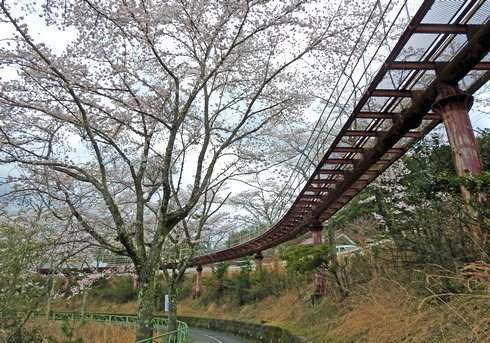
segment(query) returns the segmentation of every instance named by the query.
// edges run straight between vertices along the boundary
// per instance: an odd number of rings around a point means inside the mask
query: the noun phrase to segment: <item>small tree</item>
[[[231,286],[233,291],[233,299],[236,303],[236,305],[240,306],[246,304],[249,299],[249,294],[251,286],[251,274],[252,270],[250,261],[247,260],[245,264],[240,267],[240,271],[233,277],[232,281],[233,281]]]
[[[294,273],[304,274],[326,270],[332,274],[342,297],[347,296],[348,291],[343,279],[339,274],[336,256],[335,248],[328,245],[309,246],[301,245],[289,247],[283,254],[282,258],[286,261],[287,265],[286,267],[289,273],[296,274]]]
[[[32,238],[32,233],[19,226],[13,226],[0,224],[0,315],[2,318],[0,326],[1,330],[7,330],[8,335],[19,335],[22,330],[26,320],[30,317],[32,311],[36,306],[42,291],[42,286],[33,280],[32,269],[35,265],[41,251],[40,247]],[[18,318],[17,315],[21,313],[24,317]],[[28,314],[22,313],[27,310]]]
[[[63,247],[56,246],[56,241],[49,241],[43,232],[42,217],[43,212],[33,213],[24,212],[18,218],[11,218],[4,213],[0,222],[0,339],[10,342],[21,342],[30,339],[34,342],[41,341],[41,337],[35,330],[31,332],[24,327],[27,321],[32,318],[33,313],[43,307],[45,303],[49,304],[55,285],[54,275],[58,267],[70,254],[63,254]],[[49,266],[53,268],[51,276],[43,277],[38,274],[38,270]],[[57,250],[59,254],[52,254]]]
[[[387,230],[386,234],[392,238],[405,263],[423,265],[428,263],[437,264],[451,270],[466,261],[488,259],[487,249],[483,248],[487,242],[473,242],[466,228],[478,221],[484,231],[488,228],[488,215],[485,202],[470,204],[479,215],[472,218],[465,209],[466,206],[461,198],[459,188],[461,184],[477,193],[484,194],[488,192],[485,180],[488,178],[487,163],[484,159],[484,168],[481,177],[456,178],[451,161],[449,147],[436,134],[426,139],[415,147],[415,153],[406,156],[403,160],[396,163],[369,188],[375,196],[376,211],[380,216],[382,227]],[[478,138],[482,145],[483,156],[487,155],[485,141],[489,139],[483,134]]]

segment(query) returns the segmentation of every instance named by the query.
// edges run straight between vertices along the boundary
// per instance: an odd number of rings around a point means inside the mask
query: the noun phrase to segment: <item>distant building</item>
[[[353,245],[357,246],[358,244],[346,234],[345,233],[341,233],[336,235],[335,240],[337,245]],[[313,244],[313,239],[311,236],[298,243],[301,245],[312,246]]]

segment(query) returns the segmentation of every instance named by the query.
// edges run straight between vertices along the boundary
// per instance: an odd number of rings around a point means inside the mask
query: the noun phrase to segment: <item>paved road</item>
[[[240,337],[225,333],[205,329],[191,328],[190,326],[189,331],[190,338],[192,343],[251,343],[251,341],[246,340]]]

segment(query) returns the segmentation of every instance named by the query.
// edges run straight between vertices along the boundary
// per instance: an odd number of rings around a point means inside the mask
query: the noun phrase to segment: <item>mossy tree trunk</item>
[[[87,289],[83,289],[82,298],[82,302],[80,312],[80,314],[82,318],[83,319],[85,315],[86,305],[88,294],[89,290]]]
[[[338,286],[342,297],[343,298],[347,297],[349,293],[347,286],[347,282],[341,277],[337,258],[337,254],[335,236],[335,229],[332,227],[327,228],[329,248],[330,252],[330,264],[329,268],[328,268],[333,275]]]
[[[170,306],[169,311],[167,314],[168,318],[168,322],[167,331],[169,332],[177,330],[177,296],[178,290],[182,283],[184,276],[185,271],[189,265],[192,254],[186,258],[179,267],[171,270],[164,270],[164,275],[167,285],[167,291],[169,296]]]
[[[177,304],[176,291],[175,287],[172,283],[168,288],[169,293],[169,297],[170,305],[168,316],[168,329],[167,327],[168,332],[174,331],[177,330]]]
[[[50,277],[49,281],[50,285],[47,302],[46,309],[46,318],[49,319],[49,317],[51,310],[52,298],[53,298],[56,280],[55,280],[54,276],[50,276]]]
[[[140,281],[139,283],[138,300],[138,316],[136,337],[136,341],[152,337],[154,328],[153,324],[155,291],[155,285],[154,281],[155,277],[155,273],[141,273],[143,274],[138,276]]]

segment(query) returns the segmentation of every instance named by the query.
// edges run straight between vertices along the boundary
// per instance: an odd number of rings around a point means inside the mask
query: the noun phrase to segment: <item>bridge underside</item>
[[[200,265],[238,258],[256,253],[280,244],[308,231],[312,227],[328,219],[333,215],[410,148],[441,122],[442,118],[431,110],[442,86],[460,87],[465,93],[473,94],[490,79],[490,42],[489,3],[474,0],[446,1],[424,1],[392,50],[384,64],[372,80],[367,90],[357,103],[352,113],[289,210],[275,226],[256,238],[231,248],[194,258],[193,265]]]

